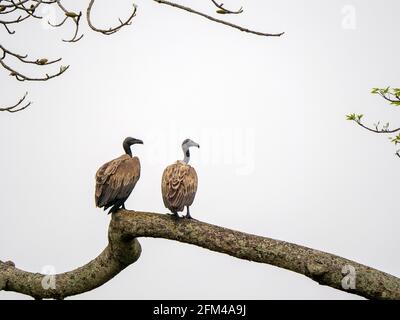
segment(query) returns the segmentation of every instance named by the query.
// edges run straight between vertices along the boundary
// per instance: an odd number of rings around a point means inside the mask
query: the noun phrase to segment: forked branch
[[[58,72],[51,74],[46,73],[43,77],[36,77],[28,76],[17,70],[6,63],[5,59],[9,56],[24,64],[33,64],[39,66],[45,66],[53,64],[61,61],[61,58],[49,61],[47,58],[41,58],[34,60],[28,59],[28,55],[24,55],[18,54],[7,49],[0,44],[0,52],[2,52],[0,59],[0,65],[5,69],[9,71],[11,76],[15,77],[19,81],[46,81],[59,76],[65,72],[70,66],[60,66]]]
[[[61,2],[61,0],[57,0],[56,2],[58,7],[63,12],[65,17],[64,18],[61,22],[57,24],[53,24],[49,21],[48,20],[48,24],[54,27],[60,27],[64,25],[69,20],[73,22],[74,26],[74,31],[73,36],[69,39],[68,40],[64,39],[61,41],[68,42],[77,42],[82,39],[84,35],[83,34],[79,35],[80,23],[82,12],[76,13],[72,11],[66,9]]]

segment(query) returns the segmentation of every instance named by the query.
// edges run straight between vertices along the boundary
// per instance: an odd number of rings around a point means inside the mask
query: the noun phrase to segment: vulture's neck
[[[190,159],[190,154],[189,149],[185,149],[187,150],[184,150],[184,156],[183,163],[184,161],[187,165],[189,163]]]
[[[128,145],[125,144],[123,145],[125,153],[131,157],[132,157],[132,154],[131,147]]]

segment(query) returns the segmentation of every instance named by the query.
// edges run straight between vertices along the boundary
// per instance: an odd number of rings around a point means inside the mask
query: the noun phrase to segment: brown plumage
[[[99,168],[96,174],[96,180],[95,203],[97,207],[103,207],[105,210],[112,207],[109,213],[114,212],[121,208],[125,208],[124,204],[131,193],[140,177],[140,160],[136,157],[132,157],[130,150],[130,145],[143,142],[132,138],[127,138],[124,142],[124,148],[127,153],[119,157],[106,163]]]
[[[195,169],[182,161],[177,161],[177,162],[167,167],[164,171],[162,179],[162,192],[164,205],[172,212],[176,213],[184,210],[184,208],[192,205],[197,191],[198,179]]]
[[[164,170],[162,178],[161,188],[164,205],[177,217],[179,217],[178,212],[184,211],[185,206],[187,209],[186,217],[191,219],[189,208],[193,202],[196,194],[198,183],[198,178],[195,169],[188,164],[190,157],[189,147],[201,147],[196,143],[189,139],[186,139],[182,144],[182,149],[184,153],[184,160],[175,162],[174,164],[170,165]]]

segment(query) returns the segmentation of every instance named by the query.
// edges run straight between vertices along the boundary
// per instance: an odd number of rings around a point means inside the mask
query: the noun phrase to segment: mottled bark
[[[302,246],[286,242],[248,234],[204,223],[196,220],[182,219],[176,219],[170,216],[153,213],[122,211],[113,214],[109,229],[109,245],[98,257],[84,266],[73,271],[61,274],[55,276],[56,289],[44,289],[42,283],[45,276],[40,274],[26,272],[18,269],[10,262],[6,263],[0,262],[0,290],[13,291],[29,295],[35,298],[61,298],[89,291],[105,283],[139,258],[141,250],[137,237],[149,237],[170,239],[202,247],[214,251],[227,254],[238,258],[272,265],[302,274],[323,285],[372,299],[400,299],[400,279],[388,274],[344,258]],[[355,288],[346,289],[341,285],[345,276],[342,272],[349,267],[355,270]]]
[[[120,272],[139,258],[141,253],[141,248],[139,242],[134,238],[130,238],[122,237],[115,229],[109,236],[110,240],[108,245],[99,256],[85,265],[72,271],[55,275],[53,279],[48,275],[28,272],[16,268],[13,262],[5,262],[0,261],[0,290],[12,291],[28,295],[36,299],[44,299],[48,298],[57,299],[63,299],[66,297],[83,293],[94,289],[102,285],[107,282]],[[50,287],[53,280],[56,288]]]

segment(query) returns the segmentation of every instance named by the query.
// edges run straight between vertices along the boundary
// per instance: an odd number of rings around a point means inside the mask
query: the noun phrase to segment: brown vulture
[[[105,209],[111,208],[108,214],[118,211],[121,207],[125,209],[125,202],[131,193],[140,177],[140,162],[137,156],[132,157],[131,146],[135,144],[144,144],[141,140],[129,137],[124,140],[123,145],[125,154],[117,158],[106,163],[99,168],[96,174],[96,179],[95,202],[96,206]]]
[[[183,212],[185,205],[187,209],[186,218],[192,218],[190,214],[189,208],[193,203],[197,189],[198,179],[195,169],[188,164],[190,157],[189,147],[196,147],[200,148],[199,144],[196,143],[189,139],[185,139],[182,144],[182,148],[184,153],[184,157],[183,162],[179,160],[165,169],[162,178],[162,194],[164,205],[173,213],[175,217],[179,217],[178,212]]]

